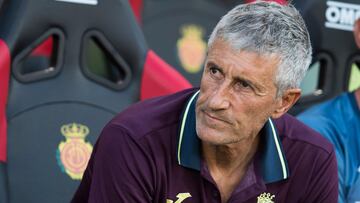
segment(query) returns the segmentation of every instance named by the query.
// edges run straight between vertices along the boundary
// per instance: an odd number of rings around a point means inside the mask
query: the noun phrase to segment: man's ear
[[[295,88],[293,89],[289,89],[285,91],[281,97],[277,99],[277,107],[273,113],[271,117],[274,118],[278,118],[287,112],[296,102],[300,97],[301,93],[301,89]]]
[[[354,23],[354,31],[353,29],[354,37],[355,41],[358,48],[360,48],[360,19],[357,19]]]

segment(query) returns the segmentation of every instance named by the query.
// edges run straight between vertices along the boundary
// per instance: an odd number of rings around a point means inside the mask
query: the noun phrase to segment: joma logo
[[[348,31],[352,31],[353,29],[353,25],[355,20],[360,17],[360,5],[356,4],[345,3],[333,1],[327,1],[327,5],[328,7],[326,10],[325,16],[326,18],[325,27],[335,29]]]
[[[191,195],[190,193],[180,193],[175,197],[179,198],[174,202],[173,200],[168,199],[167,198],[166,203],[181,203],[186,199],[192,196]]]

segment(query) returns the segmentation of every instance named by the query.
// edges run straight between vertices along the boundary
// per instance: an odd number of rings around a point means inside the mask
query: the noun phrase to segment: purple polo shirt
[[[82,181],[76,193],[72,202],[132,202],[177,203],[221,202],[220,193],[208,170],[207,166],[201,156],[201,142],[196,135],[195,126],[195,106],[198,89],[190,89],[168,96],[160,97],[135,104],[114,118],[104,129],[95,147]],[[260,133],[261,138],[259,148],[245,175],[232,194],[228,202],[289,202],[318,202],[336,203],[338,198],[338,188],[337,169],[335,155],[331,144],[318,134],[291,116],[285,115],[278,119],[267,121]]]

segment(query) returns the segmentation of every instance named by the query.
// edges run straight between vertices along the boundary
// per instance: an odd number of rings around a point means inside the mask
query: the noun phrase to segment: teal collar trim
[[[270,118],[265,124],[261,132],[262,140],[261,139],[262,145],[261,152],[259,155],[261,165],[260,170],[265,183],[269,183],[287,179],[289,176],[289,172],[287,163],[278,134],[272,120]],[[200,91],[196,91],[192,96],[188,102],[182,115],[179,136],[177,155],[179,165],[196,170],[200,171],[201,155],[201,142],[196,133],[196,119],[195,108],[198,95]]]
[[[180,165],[200,171],[200,165],[201,161],[200,156],[201,153],[200,148],[200,141],[197,135],[196,130],[196,120],[195,107],[198,95],[200,91],[199,89],[190,99],[186,105],[186,107],[183,113],[180,127],[180,131],[178,144],[178,148],[177,152],[179,165]]]
[[[260,135],[263,136],[263,150],[260,155],[261,165],[261,172],[265,183],[269,183],[278,181],[286,179],[289,177],[289,171],[287,161],[283,149],[282,144],[279,137],[275,126],[273,123],[272,119],[269,118],[265,124],[263,128],[263,133]]]

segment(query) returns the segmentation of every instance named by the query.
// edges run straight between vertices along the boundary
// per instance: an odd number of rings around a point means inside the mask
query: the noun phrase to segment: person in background
[[[335,147],[336,154],[338,165],[339,189],[339,203],[350,202],[360,202],[360,87],[355,90],[356,91],[344,93],[332,99],[317,105],[307,110],[299,115],[298,119],[302,121],[309,126],[327,138]],[[355,21],[354,32],[354,38],[357,46],[360,48],[360,19]]]
[[[310,63],[312,51],[308,32],[302,17],[292,5],[282,5],[272,2],[256,2],[237,6],[222,17],[210,36],[208,43],[208,51],[200,88],[189,89],[178,93],[137,103],[121,113],[106,125],[97,142],[81,183],[72,202],[152,202],[156,203],[205,202],[255,202],[262,203],[277,202],[336,203],[338,198],[337,164],[334,149],[326,139],[285,112],[299,99],[301,92],[299,85]]]

